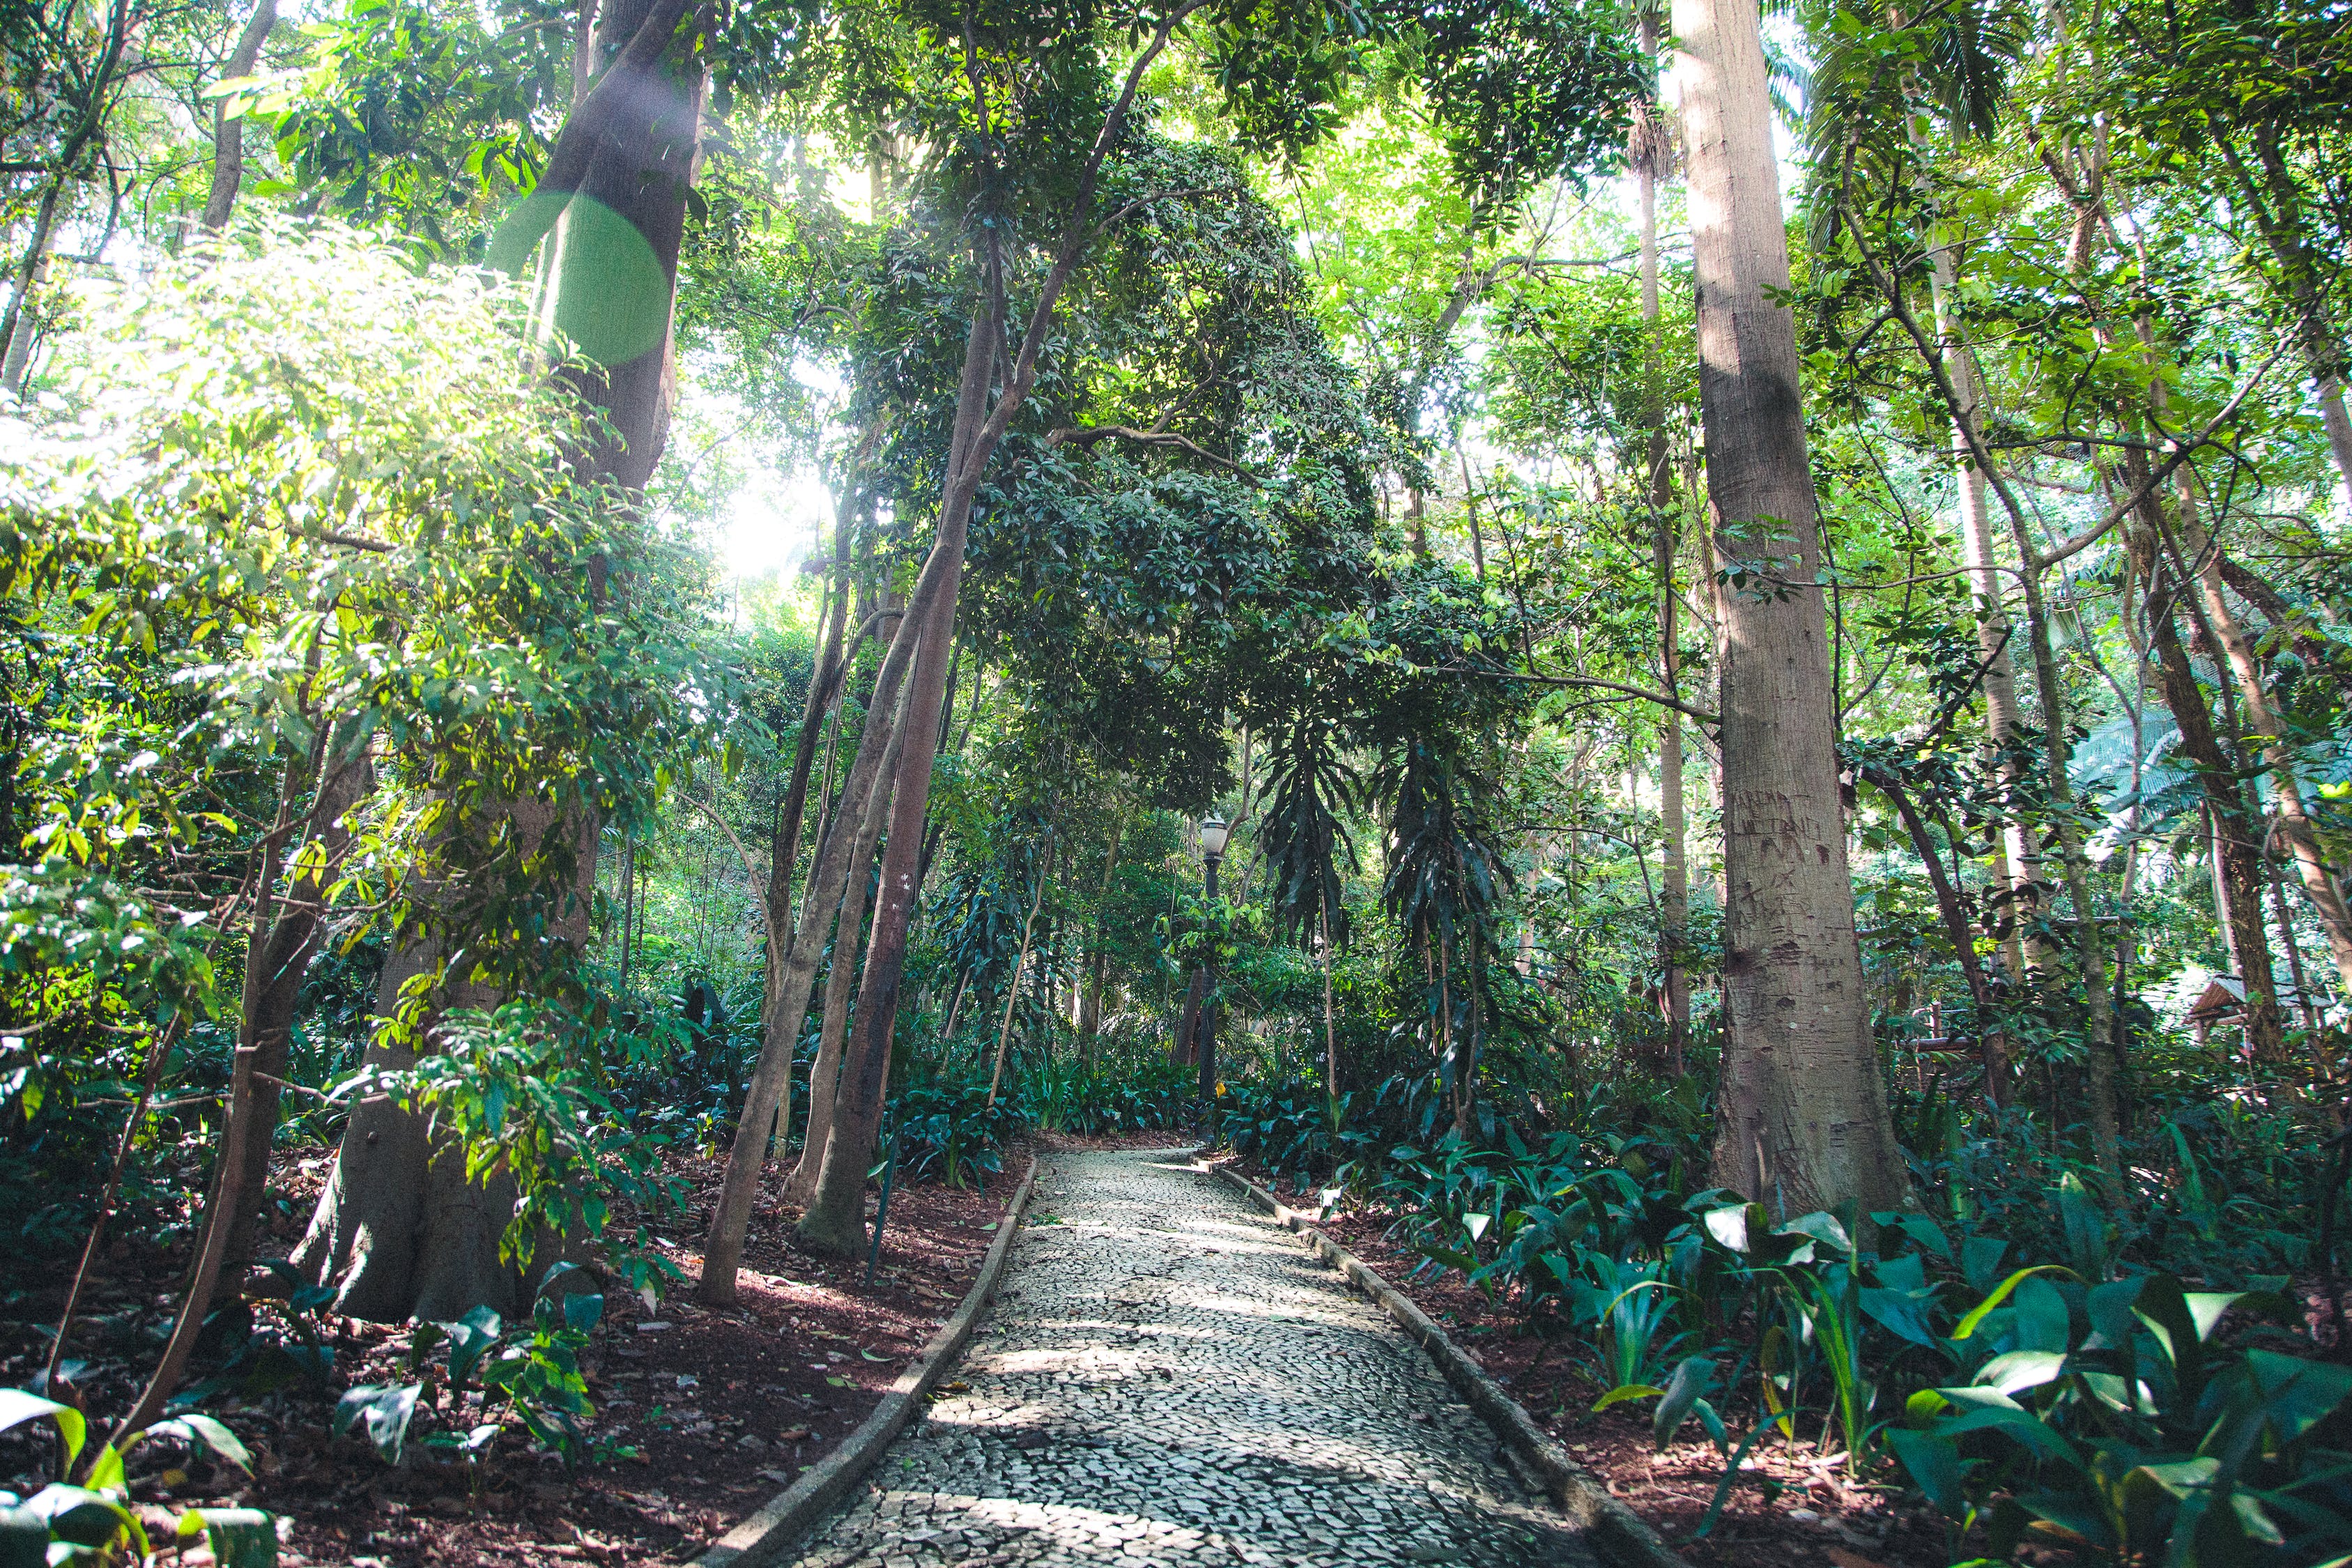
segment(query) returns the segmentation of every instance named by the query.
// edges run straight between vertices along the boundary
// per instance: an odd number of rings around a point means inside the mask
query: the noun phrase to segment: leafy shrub
[[[363,1427],[368,1440],[389,1464],[402,1463],[420,1403],[429,1411],[438,1405],[462,1425],[469,1384],[478,1381],[484,1397],[483,1418],[460,1434],[455,1425],[429,1433],[425,1445],[478,1463],[504,1427],[498,1412],[519,1422],[535,1441],[573,1463],[596,1455],[582,1425],[594,1415],[577,1358],[606,1305],[601,1293],[551,1289],[570,1269],[552,1270],[525,1321],[509,1324],[488,1306],[477,1307],[456,1321],[420,1322],[413,1331],[409,1354],[413,1382],[355,1385],[337,1404],[333,1426],[339,1433]],[[438,1366],[432,1360],[436,1350],[445,1352]]]

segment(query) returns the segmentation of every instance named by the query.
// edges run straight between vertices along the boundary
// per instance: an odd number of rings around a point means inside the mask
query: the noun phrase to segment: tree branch
[[[1184,436],[1155,429],[1143,430],[1126,426],[1065,426],[1050,432],[1045,439],[1049,446],[1076,445],[1090,447],[1104,439],[1116,438],[1147,446],[1177,447],[1226,469],[1252,484],[1259,483],[1255,477],[1235,462],[1206,449]]]

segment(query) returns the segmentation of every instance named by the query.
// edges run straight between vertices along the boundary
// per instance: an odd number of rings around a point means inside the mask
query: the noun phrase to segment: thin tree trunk
[[[832,1127],[844,1042],[857,963],[865,932],[875,853],[888,809],[890,784],[906,736],[901,726],[892,731],[877,786],[870,795],[851,854],[828,969],[818,1051],[810,1069],[808,1117],[801,1156],[783,1188],[784,1202],[803,1206],[814,1194],[823,1152]]]
[[[136,1403],[115,1429],[110,1441],[119,1449],[126,1436],[152,1424],[179,1382],[205,1321],[222,1272],[231,1267],[239,1236],[249,1247],[257,1178],[265,1176],[278,1096],[272,1083],[264,1122],[256,1074],[283,1075],[289,1037],[308,959],[322,922],[325,879],[349,837],[341,821],[373,776],[364,752],[335,762],[321,777],[321,750],[287,764],[277,817],[262,847],[250,921],[239,1029],[220,1139],[218,1162],[195,1267],[162,1359]],[[294,860],[293,847],[304,839],[318,839],[328,858],[299,870],[282,892],[278,884]],[[298,815],[298,801],[310,795],[310,809]]]
[[[1675,573],[1676,514],[1664,421],[1664,356],[1656,206],[1660,168],[1667,152],[1665,132],[1650,100],[1636,103],[1631,139],[1638,189],[1641,308],[1646,332],[1643,420],[1648,500],[1653,515],[1662,690],[1670,698],[1679,698],[1679,656]],[[1682,731],[1679,712],[1667,708],[1659,713],[1659,768],[1663,864],[1659,914],[1659,945],[1667,1030],[1663,1066],[1671,1078],[1683,1074],[1689,1024],[1689,989],[1682,957],[1686,945],[1689,902]],[[1636,20],[1643,58],[1656,55],[1658,12],[1643,4]]]
[[[987,255],[965,351],[935,541],[908,605],[906,626],[924,633],[909,688],[908,722],[918,735],[929,736],[940,722],[972,501],[993,452],[1029,396],[1056,307],[1094,230],[1096,186],[1102,163],[1122,134],[1144,73],[1163,50],[1176,27],[1205,0],[1182,0],[1165,17],[1132,62],[1076,181],[1051,268],[1038,289],[1026,329],[993,405],[988,395],[1005,342],[1004,280],[994,231],[981,241]],[[862,1187],[882,1114],[907,943],[919,888],[919,861],[937,749],[924,745],[908,747],[900,760],[875,921],[845,1065],[845,1092],[826,1149],[817,1194],[795,1233],[802,1245],[829,1256],[854,1257],[865,1243]]]
[[[835,574],[822,648],[806,693],[792,768],[774,818],[765,905],[766,941],[763,945],[762,1040],[781,1026],[785,999],[784,982],[793,926],[790,889],[799,857],[799,846],[814,760],[827,713],[840,696],[846,663],[844,641],[847,625],[849,519],[855,510],[854,496],[841,509],[835,533]],[[766,1137],[771,1156],[781,1152],[791,1104],[788,1064],[784,1087],[778,1098],[772,1129],[739,1129],[737,1135]],[[797,1043],[787,1041],[788,1053]]]
[[[2234,679],[2252,735],[2260,737],[2278,817],[2278,832],[2288,847],[2310,903],[2318,916],[2343,985],[2352,992],[2352,915],[2323,853],[2304,799],[2296,758],[2280,714],[2272,703],[2255,652],[2227,598],[2218,544],[2205,536],[2199,521],[2184,512],[2179,552],[2196,563],[2196,574],[2205,618]]]
[[[1205,979],[1202,972],[1196,967],[1189,980],[1171,1042],[1171,1064],[1181,1068],[1197,1065],[1198,1018],[1205,991]]]
[[[227,225],[239,191],[243,169],[243,116],[229,118],[225,99],[215,103],[213,176],[202,221],[205,229],[217,234]],[[252,75],[261,49],[276,20],[276,0],[258,0],[255,12],[240,36],[224,69],[224,80]]]
[[[374,787],[373,762],[364,752],[328,766],[309,815],[304,837],[320,844],[320,858],[297,868],[267,942],[248,956],[248,996],[253,1009],[246,1026],[256,1050],[250,1114],[247,1121],[247,1146],[237,1166],[245,1177],[245,1191],[221,1198],[231,1226],[224,1267],[234,1279],[253,1260],[258,1189],[266,1183],[268,1161],[280,1113],[280,1089],[289,1063],[292,1025],[299,1007],[303,984],[324,929],[325,901],[332,875],[348,852],[352,836],[344,818]],[[257,970],[261,977],[257,990],[251,976]]]
[[[793,941],[779,1009],[753,1071],[738,1128],[769,1127],[790,1078],[791,1064],[829,923],[843,902],[854,849],[873,797],[892,788],[887,765],[906,719],[897,713],[909,668],[917,662],[919,631],[911,617],[902,622],[877,676],[859,749],[819,850]],[[767,1138],[737,1136],[704,1246],[704,1263],[697,1295],[709,1303],[721,1304],[733,1300],[743,1242],[765,1158]],[[813,1074],[811,1098],[814,1115],[818,1088]],[[854,930],[845,938],[855,947]]]
[[[1998,1035],[1990,984],[1975,950],[1975,931],[1927,825],[1904,787],[1900,776],[1886,769],[1867,769],[1863,776],[1894,805],[1926,872],[1971,997],[1980,1052],[1987,1076],[1987,1099],[1995,1104],[2002,1103],[1994,1088],[1996,1074],[2005,1068],[2006,1054],[1995,1042]]]
[[[1776,584],[1721,590],[1727,1026],[1715,1180],[1792,1215],[1858,1201],[1864,1211],[1905,1206],[1910,1188],[1885,1100],[1862,976],[1834,743],[1826,615],[1793,318],[1770,294],[1790,284],[1758,11],[1744,0],[1674,0],[1697,302],[1701,395],[1712,531],[1722,564],[1769,572]]]
[[[1120,842],[1127,825],[1127,813],[1115,823],[1107,849],[1103,878],[1090,922],[1087,978],[1078,1011],[1077,1026],[1081,1063],[1091,1064],[1094,1042],[1099,1030],[1102,992],[1107,966],[1107,952],[1103,939],[1104,911],[1113,887]]]
[[[1332,975],[1332,956],[1329,935],[1328,911],[1327,908],[1318,910],[1319,939],[1318,945],[1322,982],[1326,1041],[1325,1066],[1325,1082],[1327,1100],[1336,1103],[1339,1091],[1339,1055],[1337,1047]]]
[[[2245,991],[2247,1038],[2258,1060],[2273,1065],[2284,1058],[2284,1034],[2262,914],[2262,836],[2250,819],[2231,761],[2221,748],[2203,691],[2199,686],[2176,624],[2177,586],[2165,560],[2154,512],[2159,504],[2152,494],[2139,508],[2141,515],[2128,540],[2135,571],[2148,586],[2144,613],[2159,681],[2181,737],[2180,749],[2198,774],[2212,831],[2214,884],[2225,937]],[[2147,462],[2143,454],[2132,448],[2126,461],[2126,482],[2137,490],[2146,485]]]
[[[2317,1030],[2319,1025],[2282,879],[2278,876],[2275,864],[2264,856],[2265,882],[2271,896],[2282,945],[2287,959],[2302,1028],[2308,1033]]]
[[[1052,856],[1050,850],[1046,865],[1041,873],[1033,900],[1024,921],[1016,964],[1012,975],[994,1055],[991,1081],[986,1103],[992,1108],[996,1102],[1008,1052],[1012,1024],[1025,966],[1031,949],[1031,940],[1035,920],[1044,900],[1052,868]]]

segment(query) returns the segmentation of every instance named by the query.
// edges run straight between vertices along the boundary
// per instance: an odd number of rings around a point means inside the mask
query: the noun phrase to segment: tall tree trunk
[[[616,0],[598,33],[614,63],[567,119],[537,188],[501,228],[491,250],[497,265],[518,275],[548,226],[581,195],[593,221],[574,225],[553,283],[553,322],[596,363],[572,374],[583,398],[605,415],[604,435],[583,458],[632,498],[641,494],[667,444],[672,386],[671,330],[678,256],[698,153],[705,72],[698,37],[678,37],[688,0]],[[337,1289],[336,1311],[383,1321],[455,1316],[481,1304],[509,1311],[520,1305],[521,1277],[497,1256],[512,1205],[511,1186],[467,1182],[460,1157],[432,1136],[425,1119],[381,1104],[355,1110],[296,1263]],[[563,942],[584,942],[587,895],[593,889],[598,833],[594,822],[554,823],[532,802],[512,807],[517,832],[538,843],[555,833],[572,835],[578,877],[557,926]],[[405,980],[439,967],[435,952],[398,951],[386,962],[378,1005],[387,1014]],[[495,1006],[505,998],[458,984],[439,998],[442,1006]],[[370,1061],[407,1066],[407,1053],[377,1047]]]
[[[749,1086],[739,1126],[764,1129],[771,1124],[788,1084],[793,1058],[829,924],[843,903],[857,841],[875,797],[891,791],[889,762],[906,720],[898,714],[901,689],[915,658],[916,627],[903,620],[877,672],[861,743],[831,822],[822,840],[792,943],[775,1027],[767,1033]],[[741,1250],[766,1154],[767,1138],[739,1135],[732,1148],[706,1240],[698,1295],[706,1301],[721,1305],[734,1299]],[[835,938],[856,948],[856,933],[853,927]],[[812,1074],[813,1115],[820,1088]]]
[[[2177,553],[2194,563],[2203,614],[2236,684],[2252,735],[2260,737],[2278,818],[2278,832],[2289,849],[2306,895],[2320,921],[2343,984],[2352,993],[2352,913],[2325,857],[2303,795],[2297,758],[2281,716],[2272,701],[2257,656],[2224,592],[2226,585],[2218,544],[2205,535],[2200,521],[2184,509]]]
[[[1126,828],[1129,814],[1123,813],[1113,827],[1107,848],[1104,873],[1089,927],[1087,974],[1076,1023],[1081,1064],[1091,1066],[1094,1044],[1099,1029],[1108,955],[1103,936],[1105,910],[1113,888],[1120,842]]]
[[[1034,924],[1051,879],[1053,858],[1050,849],[1045,867],[1042,868],[1033,900],[1024,922],[1015,966],[1009,982],[1005,1005],[1000,1026],[986,1103],[992,1108],[996,1102],[1008,1053],[1013,1018],[1030,952]]]
[[[225,100],[215,103],[213,175],[202,222],[206,230],[217,234],[227,225],[238,194],[243,170],[243,116],[229,118]],[[224,70],[224,80],[252,75],[266,39],[276,21],[276,0],[260,0],[236,43]]]
[[[888,810],[891,779],[906,737],[901,725],[893,729],[876,786],[869,796],[850,856],[848,875],[839,895],[840,908],[828,970],[818,1049],[810,1073],[808,1118],[800,1158],[786,1183],[782,1196],[787,1203],[804,1205],[812,1197],[834,1118],[841,1061],[857,963],[864,941],[876,850]]]
[[[2247,1039],[2258,1060],[2273,1065],[2284,1060],[2284,1033],[2262,910],[2263,835],[2250,818],[2234,764],[2220,744],[2210,710],[2177,628],[2175,605],[2179,589],[2165,558],[2154,512],[2160,504],[2153,495],[2143,501],[2128,542],[2135,570],[2147,585],[2145,617],[2162,689],[2181,736],[2181,749],[2197,773],[2213,828],[2214,872],[2228,942],[2245,990]],[[2147,466],[2144,453],[2133,447],[2126,462],[2126,483],[2136,491],[2145,487]]]
[[[1769,293],[1789,289],[1790,277],[1758,12],[1747,0],[1674,0],[1697,305],[1701,396],[1712,532],[1722,564],[1768,571],[1777,583],[1723,591],[1722,754],[1724,767],[1727,1024],[1715,1180],[1792,1215],[1858,1200],[1864,1211],[1905,1206],[1910,1188],[1880,1079],[1856,938],[1834,739],[1827,629],[1793,318]]]
[[[283,1077],[303,979],[323,921],[325,889],[351,837],[342,817],[373,784],[373,768],[363,748],[348,756],[327,757],[324,748],[287,765],[278,816],[262,846],[241,998],[241,1016],[218,1157],[194,1271],[159,1365],[110,1439],[119,1447],[126,1436],[152,1425],[183,1376],[223,1273],[239,1273],[251,1247],[254,1206],[265,1180],[278,1106],[276,1079]],[[317,844],[320,855],[302,865],[294,851],[306,842]],[[278,883],[291,867],[292,874],[282,892]]]
[[[1653,516],[1662,690],[1670,698],[1680,697],[1676,574],[1676,512],[1665,427],[1663,324],[1659,288],[1657,184],[1668,152],[1667,134],[1650,100],[1636,103],[1631,142],[1638,190],[1641,309],[1646,330],[1643,421],[1647,495]],[[1659,944],[1667,1032],[1663,1066],[1671,1078],[1683,1074],[1689,1024],[1689,987],[1682,958],[1687,942],[1688,882],[1682,728],[1679,712],[1668,708],[1660,711],[1659,760],[1663,868],[1659,909]],[[1655,58],[1659,13],[1645,3],[1640,8],[1636,26],[1644,59]]]

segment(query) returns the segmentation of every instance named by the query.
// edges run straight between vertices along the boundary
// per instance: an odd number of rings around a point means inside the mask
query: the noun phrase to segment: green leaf
[[[2063,1352],[2069,1348],[2071,1334],[2070,1316],[2064,1297],[2048,1280],[2037,1278],[2021,1282],[2015,1298],[2016,1339],[2020,1348],[2042,1352]]]
[[[2294,1443],[2335,1411],[2352,1392],[2352,1369],[2335,1363],[2306,1360],[2260,1350],[2250,1350],[2246,1356],[2246,1371],[2263,1394],[2263,1415],[2282,1443]]]
[[[422,1384],[357,1385],[347,1392],[337,1404],[333,1422],[334,1431],[343,1432],[363,1423],[368,1438],[386,1462],[398,1464]]]
[[[2109,1246],[2105,1215],[2078,1173],[2069,1171],[2063,1176],[2056,1193],[2073,1269],[2086,1283],[2105,1280],[2109,1268]]]
[[[1956,1520],[1965,1519],[1969,1505],[1964,1490],[1967,1467],[1961,1459],[1958,1444],[1947,1437],[1912,1428],[1895,1427],[1885,1434],[1892,1449],[1930,1503],[1948,1517]]]
[[[0,1568],[47,1568],[47,1554],[50,1534],[47,1520],[26,1507],[0,1507]]]
[[[1654,1415],[1653,1432],[1654,1447],[1662,1451],[1687,1418],[1714,1379],[1717,1368],[1709,1358],[1696,1356],[1684,1359],[1677,1366]]]
[[[87,1423],[80,1410],[16,1388],[0,1388],[0,1431],[45,1415],[54,1420],[66,1444],[68,1464],[78,1458],[87,1436]]]
[[[1596,1413],[1618,1404],[1661,1395],[1665,1391],[1653,1385],[1639,1384],[1627,1384],[1617,1386],[1601,1396],[1591,1408]]]
[[[217,1509],[193,1511],[179,1522],[181,1534],[191,1533],[191,1521],[200,1525],[219,1568],[275,1568],[279,1556],[275,1518],[266,1511],[248,1509]]]
[[[214,1417],[194,1412],[158,1423],[146,1430],[146,1436],[162,1435],[177,1436],[193,1443],[201,1443],[242,1469],[251,1471],[251,1457],[249,1451],[229,1428]]]
[[[2022,1349],[1998,1356],[1980,1368],[1972,1381],[1977,1385],[1995,1388],[2003,1394],[2013,1395],[2021,1391],[2041,1386],[2061,1376],[2066,1362],[2065,1352]]]
[[[2026,1280],[2045,1272],[2072,1273],[2062,1265],[2041,1265],[2021,1269],[2009,1276],[1961,1320],[1951,1337],[1957,1342],[1969,1339],[1989,1314],[2000,1307]]]

